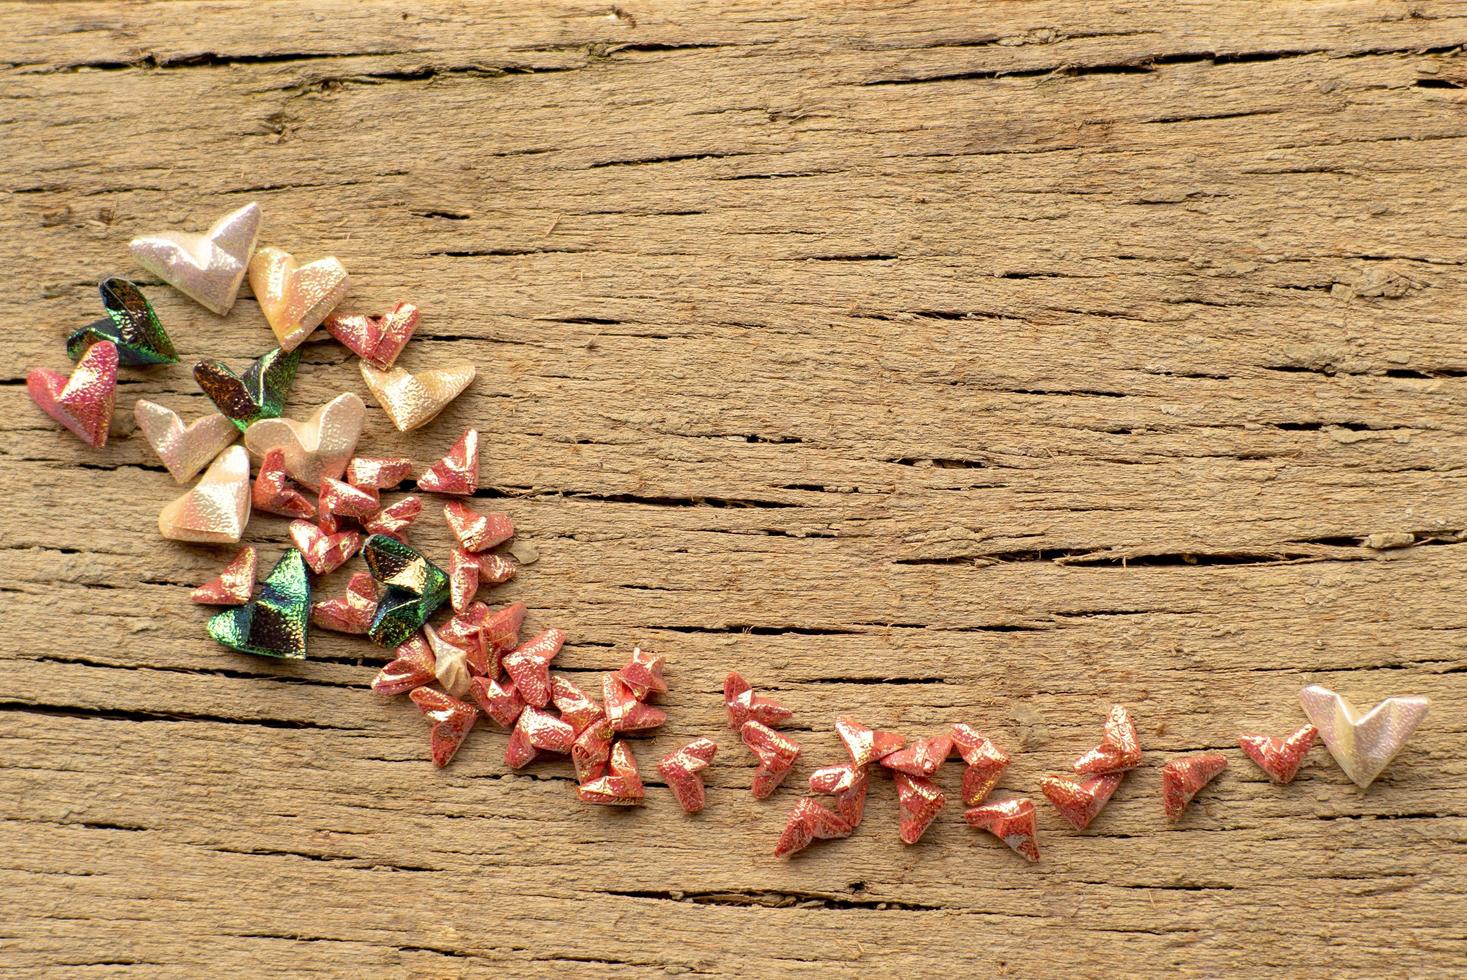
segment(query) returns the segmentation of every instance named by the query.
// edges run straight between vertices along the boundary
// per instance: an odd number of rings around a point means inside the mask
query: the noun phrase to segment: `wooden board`
[[[8,328],[0,413],[0,656],[0,968],[9,975],[533,975],[1440,974],[1462,967],[1465,641],[1467,634],[1467,225],[1462,176],[1467,137],[1467,4],[1426,2],[1234,3],[388,3],[0,4],[0,317]],[[640,641],[670,658],[667,728],[635,747],[644,769],[689,737],[718,738],[706,813],[687,819],[655,779],[644,812],[579,806],[566,763],[506,772],[502,734],[478,731],[448,770],[434,771],[417,711],[366,690],[382,654],[364,641],[318,632],[312,662],[291,666],[235,655],[208,642],[189,595],[232,551],[159,541],[155,515],[178,491],[129,422],[137,396],[203,413],[188,367],[202,355],[242,362],[271,344],[252,297],[221,320],[132,267],[125,244],[144,231],[196,227],[253,199],[266,211],[262,242],[346,262],[358,311],[411,299],[426,311],[404,367],[474,361],[480,378],[437,422],[404,437],[372,406],[363,449],[435,459],[468,423],[484,433],[482,504],[508,511],[540,559],[490,598],[528,602],[532,625],[570,631],[559,666],[590,685]],[[780,864],[769,851],[810,769],[839,759],[835,712],[916,735],[967,719],[1018,753],[1003,790],[1023,794],[1095,741],[1107,708],[1131,705],[1149,754],[1089,832],[1074,833],[1040,801],[1041,862],[1031,867],[948,811],[915,848],[898,843],[893,787],[879,778],[859,832]],[[180,347],[184,365],[124,375],[113,441],[91,452],[31,408],[24,369],[65,366],[61,337],[98,314],[94,284],[108,273],[137,276]],[[1276,789],[1235,748],[1240,732],[1286,733],[1301,722],[1297,691],[1317,681],[1367,705],[1393,693],[1431,696],[1432,716],[1380,782],[1360,792],[1318,748],[1295,785]],[[772,802],[751,799],[749,755],[725,726],[718,685],[733,668],[793,706],[804,757]],[[1222,749],[1233,765],[1174,828],[1160,815],[1158,766],[1177,752]],[[307,344],[293,414],[361,385],[352,356],[321,337]],[[247,532],[270,562],[285,545],[285,521],[258,515]],[[446,558],[447,530],[430,510],[414,540]],[[338,595],[353,564],[319,588]]]

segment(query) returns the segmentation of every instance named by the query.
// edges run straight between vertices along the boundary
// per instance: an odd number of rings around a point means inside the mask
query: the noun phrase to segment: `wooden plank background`
[[[7,354],[0,393],[0,969],[13,974],[848,975],[1199,973],[1390,975],[1446,973],[1462,967],[1467,485],[1467,207],[1467,4],[1427,2],[1103,3],[402,3],[0,3],[0,311]],[[294,666],[238,656],[209,643],[189,595],[232,551],[159,541],[155,515],[178,491],[129,422],[139,395],[193,416],[206,409],[187,368],[203,355],[243,362],[272,344],[250,296],[222,320],[140,273],[125,244],[147,230],[199,227],[252,199],[266,211],[261,242],[345,261],[358,311],[410,299],[425,311],[405,367],[473,360],[480,378],[436,423],[405,438],[372,406],[363,448],[435,459],[467,423],[484,433],[482,504],[507,510],[540,558],[495,596],[572,635],[557,665],[589,684],[642,641],[670,658],[669,725],[635,748],[643,766],[697,734],[720,740],[706,813],[687,819],[658,785],[643,812],[576,805],[567,763],[506,772],[502,735],[481,729],[445,772],[426,762],[426,728],[411,704],[367,692],[381,654],[362,640],[317,632],[313,662]],[[916,848],[898,843],[893,787],[879,779],[859,833],[779,864],[768,853],[809,769],[839,758],[835,711],[914,734],[968,719],[1020,754],[1002,786],[1023,794],[1090,744],[1111,702],[1132,706],[1150,756],[1088,833],[1073,833],[1040,801],[1041,863],[1030,867],[948,811]],[[63,335],[98,315],[95,282],[112,273],[140,278],[187,363],[124,376],[113,442],[89,452],[27,403],[24,369],[64,366]],[[1394,693],[1433,697],[1428,723],[1376,786],[1359,792],[1318,748],[1293,787],[1275,788],[1234,747],[1239,732],[1286,732],[1301,722],[1297,690],[1316,681],[1367,704]],[[793,706],[805,757],[773,801],[751,799],[749,756],[725,725],[717,688],[732,667]],[[1160,815],[1157,767],[1175,752],[1221,748],[1234,765],[1173,828]],[[359,382],[354,357],[320,337],[309,344],[290,408],[298,416]],[[271,563],[285,542],[283,519],[256,516],[248,532]],[[447,532],[430,513],[414,538],[444,558]]]

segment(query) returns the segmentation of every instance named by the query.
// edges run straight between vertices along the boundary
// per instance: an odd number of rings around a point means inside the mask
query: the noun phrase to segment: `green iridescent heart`
[[[238,651],[262,656],[290,659],[306,659],[308,624],[311,608],[311,586],[303,554],[295,549],[288,549],[269,574],[254,600],[241,607],[223,611],[209,620],[207,627],[209,635],[222,645]]]
[[[260,419],[281,417],[286,396],[294,380],[301,356],[299,349],[288,352],[275,348],[254,361],[242,377],[235,375],[222,361],[200,361],[193,370],[195,381],[221,412],[242,431]]]
[[[383,534],[373,534],[365,543],[362,553],[373,578],[386,586],[368,631],[369,638],[383,647],[395,648],[408,640],[449,597],[449,579],[445,572],[409,545]]]
[[[136,285],[125,279],[113,277],[100,282],[99,291],[107,316],[75,331],[68,337],[66,345],[68,354],[73,360],[79,359],[90,345],[101,340],[111,341],[117,346],[120,363],[129,366],[144,366],[178,362],[177,352],[151,306]]]

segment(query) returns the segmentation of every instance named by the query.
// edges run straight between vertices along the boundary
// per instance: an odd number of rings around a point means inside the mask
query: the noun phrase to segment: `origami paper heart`
[[[362,360],[360,368],[364,382],[399,431],[409,431],[429,422],[469,385],[475,375],[475,366],[466,362],[449,368],[428,370],[415,375],[397,367],[383,373]]]
[[[191,489],[164,507],[159,518],[159,531],[164,538],[189,542],[212,543],[238,543],[249,518],[251,506],[249,457],[243,447],[237,445],[228,448],[214,460],[198,483]]]
[[[263,457],[275,448],[283,451],[285,472],[300,483],[313,489],[319,488],[323,478],[338,478],[343,474],[361,433],[365,418],[365,405],[357,394],[343,393],[317,409],[308,421],[302,422],[287,418],[263,419],[248,427],[243,443],[254,457]]]
[[[205,234],[166,232],[134,239],[130,246],[130,252],[140,265],[183,293],[219,315],[226,315],[232,307],[255,245],[261,217],[259,205],[251,203],[217,220]]]
[[[266,453],[259,466],[252,492],[252,502],[255,509],[268,513],[295,518],[313,517],[316,512],[316,507],[288,482],[284,469],[284,450],[276,448]]]
[[[444,494],[471,495],[477,490],[478,470],[478,431],[472,427],[466,429],[444,457],[434,463],[417,480],[418,488],[423,491]]]
[[[177,483],[183,483],[190,479],[238,437],[239,431],[230,420],[218,413],[210,413],[185,426],[177,414],[164,406],[141,398],[135,404],[134,417],[139,429]]]
[[[369,573],[359,572],[352,575],[344,597],[327,599],[316,603],[312,611],[312,622],[317,626],[339,632],[355,634],[365,634],[375,613],[377,603],[375,584]],[[422,683],[432,679],[432,670],[429,668],[427,677]],[[378,688],[374,681],[374,690]]]
[[[353,530],[329,534],[316,525],[304,519],[297,519],[290,523],[288,530],[293,542],[302,553],[307,564],[315,574],[323,575],[335,570],[356,554],[361,545],[361,535]]]
[[[1407,696],[1386,698],[1363,716],[1346,698],[1316,684],[1301,690],[1301,701],[1304,711],[1334,758],[1349,778],[1362,788],[1368,787],[1398,753],[1428,712],[1430,703],[1427,697]]]
[[[236,375],[221,361],[200,361],[195,366],[193,372],[197,384],[226,417],[242,432],[261,419],[277,418],[282,414],[285,398],[293,382],[301,356],[297,351],[286,352],[276,348],[256,359],[241,377]]]
[[[405,642],[449,596],[448,575],[412,547],[386,535],[374,534],[364,543],[363,556],[374,579],[386,586],[368,633],[369,638],[380,645],[395,648]]]
[[[349,287],[347,271],[336,257],[326,257],[299,267],[291,254],[275,247],[265,247],[257,251],[249,263],[248,271],[251,288],[282,349],[292,351],[309,336],[325,317],[345,296]]]
[[[413,304],[399,303],[385,316],[332,313],[322,324],[331,335],[350,350],[379,370],[389,369],[415,330],[420,311]]]
[[[310,608],[311,585],[303,556],[295,549],[287,549],[262,585],[256,599],[239,608],[226,610],[211,618],[207,625],[208,634],[222,645],[238,651],[263,656],[290,659],[305,659],[307,652],[308,619]],[[236,446],[242,456],[245,450]]]
[[[119,278],[108,278],[100,284],[99,291],[108,316],[73,332],[67,340],[68,355],[75,361],[90,344],[101,340],[112,341],[118,348],[120,363],[130,366],[142,366],[178,362],[178,354],[148,301],[132,282]]]
[[[1033,802],[1026,798],[1016,798],[972,808],[964,812],[964,818],[970,826],[987,831],[997,837],[1013,850],[1031,862],[1039,860],[1036,833],[1035,808]]]
[[[106,444],[114,403],[117,381],[118,354],[116,346],[107,340],[92,345],[78,362],[69,377],[48,369],[34,369],[27,373],[27,391],[36,405],[90,446],[100,448]]]
[[[194,603],[220,605],[241,605],[248,602],[254,589],[257,559],[256,549],[252,546],[245,546],[216,577],[196,588],[191,594],[191,599]]]

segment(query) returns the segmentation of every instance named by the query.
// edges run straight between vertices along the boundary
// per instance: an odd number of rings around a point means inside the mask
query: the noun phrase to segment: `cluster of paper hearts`
[[[394,364],[416,330],[420,312],[405,302],[380,316],[334,312],[349,290],[347,269],[333,256],[302,263],[280,248],[256,248],[262,213],[252,203],[220,219],[204,234],[166,232],[133,240],[131,254],[142,267],[217,314],[226,315],[246,277],[277,343],[239,374],[222,361],[200,360],[192,376],[218,410],[186,424],[171,408],[141,399],[133,409],[138,428],[178,484],[204,472],[195,485],[161,510],[158,529],[166,539],[211,544],[239,542],[254,509],[288,517],[291,543],[256,590],[257,551],[248,545],[191,597],[198,603],[229,606],[208,620],[207,633],[229,649],[262,657],[304,659],[312,627],[362,635],[394,653],[371,685],[380,695],[408,694],[428,720],[431,757],[447,766],[481,717],[507,730],[506,764],[517,769],[544,755],[567,755],[575,768],[579,799],[596,805],[641,805],[646,794],[628,738],[655,731],[667,718],[649,699],[667,692],[663,658],[636,647],[624,668],[603,675],[600,703],[549,667],[567,638],[555,628],[519,642],[526,606],[517,602],[494,611],[475,595],[516,576],[516,562],[492,551],[515,535],[511,519],[451,500],[443,517],[457,542],[444,569],[407,540],[424,504],[417,496],[381,499],[413,476],[411,459],[357,455],[367,407],[359,396],[344,392],[301,420],[284,417],[286,399],[301,362],[300,346],[320,326],[359,357],[363,382],[396,428],[407,432],[429,423],[475,379],[467,362],[412,373]],[[849,759],[816,769],[784,825],[774,853],[788,857],[818,840],[848,837],[862,821],[871,772],[889,772],[897,788],[900,840],[917,843],[947,803],[936,777],[954,752],[963,760],[964,819],[1031,861],[1039,859],[1034,801],[1026,797],[990,798],[1010,766],[1010,754],[965,722],[919,739],[870,728],[843,714],[834,722]],[[99,284],[104,316],[69,333],[64,346],[75,365],[69,375],[37,367],[27,374],[27,390],[38,407],[93,448],[106,446],[120,370],[178,363],[178,350],[140,289],[116,276]],[[1390,697],[1363,714],[1338,693],[1313,685],[1300,694],[1309,723],[1287,735],[1243,735],[1239,748],[1278,785],[1291,783],[1317,737],[1353,782],[1367,788],[1396,756],[1429,711],[1426,697]],[[1089,828],[1142,757],[1141,740],[1126,708],[1114,706],[1097,744],[1077,757],[1068,772],[1041,777],[1040,790],[1078,832]],[[802,747],[779,728],[792,713],[732,672],[724,684],[724,708],[754,760],[750,791],[759,799],[771,798],[794,767]],[[1172,757],[1160,769],[1162,808],[1168,820],[1181,820],[1192,800],[1229,766],[1223,752],[1199,752]],[[703,736],[662,757],[657,768],[682,809],[695,814],[707,805],[703,776],[719,746]],[[469,427],[447,453],[416,476],[419,492],[472,496],[478,486],[478,433]],[[368,571],[352,574],[344,595],[313,602],[313,576],[327,575],[360,554]],[[436,628],[430,620],[445,605],[453,612]]]
[[[227,450],[241,431],[250,454],[264,461],[273,448],[282,450],[284,474],[314,491],[323,479],[340,477],[365,422],[365,406],[356,395],[344,395],[321,407],[305,423],[281,417],[300,363],[299,347],[323,322],[334,337],[361,357],[363,380],[394,425],[403,431],[420,427],[438,415],[475,377],[474,365],[464,362],[414,373],[393,365],[417,327],[419,311],[403,302],[381,317],[333,312],[350,288],[347,271],[333,256],[303,264],[274,246],[255,249],[263,216],[253,202],[219,219],[203,234],[167,231],[134,239],[129,250],[139,265],[218,315],[229,313],[246,276],[278,344],[238,374],[225,362],[203,359],[192,368],[196,383],[219,410],[186,423],[169,407],[140,399],[133,409],[138,428],[175,480],[182,484],[209,466],[199,484],[163,509],[158,525],[164,537],[193,542],[238,542],[250,515],[249,466]],[[177,349],[152,307],[135,283],[111,276],[99,286],[105,316],[70,333],[64,346],[76,365],[68,376],[40,367],[27,373],[28,391],[36,405],[94,449],[106,446],[115,400],[119,366],[132,368],[177,363]],[[446,493],[473,493],[468,471],[478,464],[474,445],[472,465],[461,450],[424,471],[422,490]],[[402,510],[384,515],[384,527],[401,520]]]

